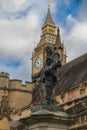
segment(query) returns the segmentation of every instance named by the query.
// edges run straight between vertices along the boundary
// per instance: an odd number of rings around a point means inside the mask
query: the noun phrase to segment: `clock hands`
[[[39,61],[35,61],[37,62],[35,63],[39,65],[41,63]]]

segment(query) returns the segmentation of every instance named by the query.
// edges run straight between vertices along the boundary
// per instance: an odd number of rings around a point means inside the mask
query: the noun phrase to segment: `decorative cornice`
[[[14,91],[23,92],[32,94],[32,91],[25,90],[13,88],[9,88],[8,90],[9,92]]]
[[[4,87],[0,87],[0,90],[3,90],[5,94],[6,91],[10,92],[8,91],[16,91],[28,93],[32,94],[32,91],[19,89],[15,88],[7,88],[6,86]]]

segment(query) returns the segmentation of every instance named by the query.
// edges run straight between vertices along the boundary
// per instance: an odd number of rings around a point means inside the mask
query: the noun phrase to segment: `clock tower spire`
[[[66,56],[64,52],[64,46],[61,42],[60,33],[59,28],[57,28],[57,26],[55,24],[51,15],[50,7],[50,3],[48,1],[48,10],[46,18],[44,23],[41,29],[41,37],[39,43],[38,43],[36,48],[34,48],[34,53],[32,55],[32,74],[35,74],[39,72],[43,66],[44,65],[44,61],[46,57],[45,51],[45,47],[48,45],[50,45],[56,48],[55,50],[57,54],[58,52],[60,55],[61,60],[62,64],[65,64],[66,62],[67,61],[63,59],[65,58],[66,60]]]
[[[56,34],[57,30],[57,29],[53,20],[52,15],[51,17],[50,7],[50,3],[48,3],[48,10],[47,14],[46,19],[42,27],[42,35],[49,33],[54,34]]]
[[[50,25],[55,26],[55,24],[52,18],[50,10],[50,1],[48,4],[48,10],[45,22],[44,23],[43,27],[47,25]]]

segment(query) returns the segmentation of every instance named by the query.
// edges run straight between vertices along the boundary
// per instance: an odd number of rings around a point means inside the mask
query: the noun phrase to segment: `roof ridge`
[[[70,61],[63,65],[63,66],[67,66],[66,65],[71,63],[78,60],[76,59],[80,59],[79,60],[83,57],[87,55],[87,53],[86,53],[82,55],[78,57],[77,57],[74,59]]]

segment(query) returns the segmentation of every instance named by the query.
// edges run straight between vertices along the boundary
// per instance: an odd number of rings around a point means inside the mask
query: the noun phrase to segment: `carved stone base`
[[[71,124],[73,120],[69,117],[69,115],[65,113],[63,109],[58,106],[54,105],[40,105],[32,109],[32,112],[31,116],[27,117],[23,119],[21,119],[22,123],[26,125],[28,130],[33,130],[31,129],[36,130],[61,130],[59,129],[63,130],[67,130],[69,126],[69,124]]]

